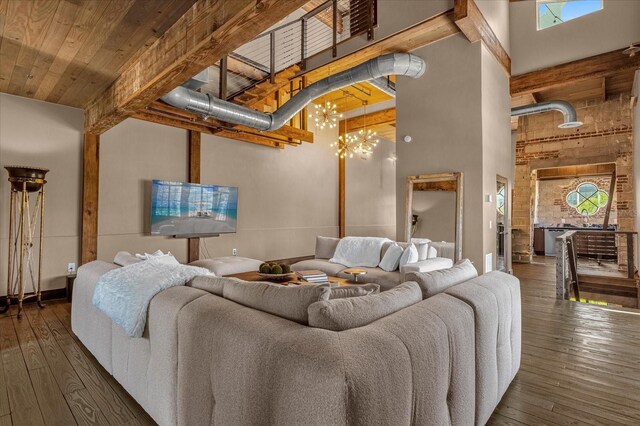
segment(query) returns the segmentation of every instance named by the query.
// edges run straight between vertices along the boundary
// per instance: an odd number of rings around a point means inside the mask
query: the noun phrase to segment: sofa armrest
[[[453,261],[448,258],[436,257],[421,261],[404,265],[400,267],[401,281],[404,281],[405,274],[409,272],[430,272],[432,271],[450,268],[453,266]]]

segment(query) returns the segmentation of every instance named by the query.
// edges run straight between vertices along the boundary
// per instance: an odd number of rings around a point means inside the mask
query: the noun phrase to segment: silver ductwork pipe
[[[358,83],[375,79],[389,75],[399,75],[417,78],[423,75],[426,70],[426,64],[424,60],[414,55],[407,53],[396,53],[379,56],[364,63],[316,82],[303,89],[273,113],[263,113],[223,100],[180,86],[160,98],[172,106],[204,115],[206,117],[212,117],[221,121],[254,128],[263,131],[274,130],[283,126],[296,114],[313,100],[335,90]]]
[[[575,109],[569,102],[557,100],[553,101],[542,102],[535,104],[512,108],[511,111],[511,116],[521,116],[553,111],[558,111],[562,113],[564,117],[564,122],[557,127],[562,128],[574,128],[583,125],[583,122],[577,121],[577,114]]]

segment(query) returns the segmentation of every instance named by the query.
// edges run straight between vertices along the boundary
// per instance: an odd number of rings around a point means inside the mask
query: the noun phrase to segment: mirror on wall
[[[462,259],[462,240],[463,184],[463,172],[432,174],[407,177],[406,197],[407,201],[405,231],[406,240],[426,238],[438,243],[440,249],[452,254],[455,261]]]

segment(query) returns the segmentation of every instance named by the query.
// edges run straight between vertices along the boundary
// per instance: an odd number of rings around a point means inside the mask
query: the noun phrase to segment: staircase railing
[[[218,65],[220,80],[227,79],[220,86],[220,98],[229,99],[258,83],[267,79],[274,83],[279,72],[296,65],[304,70],[308,58],[331,48],[333,56],[337,57],[337,46],[342,42],[357,35],[366,34],[368,39],[373,39],[373,30],[376,24],[377,0],[317,0],[309,3],[317,6],[308,12],[263,33],[255,39],[232,52],[229,56]],[[235,62],[235,70],[229,61],[231,57]]]

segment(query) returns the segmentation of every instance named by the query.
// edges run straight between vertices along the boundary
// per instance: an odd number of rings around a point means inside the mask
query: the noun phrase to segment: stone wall
[[[587,164],[616,163],[617,180],[616,189],[616,205],[618,229],[624,231],[635,231],[635,212],[633,201],[633,132],[632,107],[629,97],[622,97],[604,102],[596,100],[574,103],[579,118],[585,125],[575,129],[561,129],[557,127],[562,121],[562,114],[554,112],[521,117],[516,135],[516,163],[513,198],[513,260],[527,262],[531,261],[534,213],[535,177],[533,173],[536,169]]]

